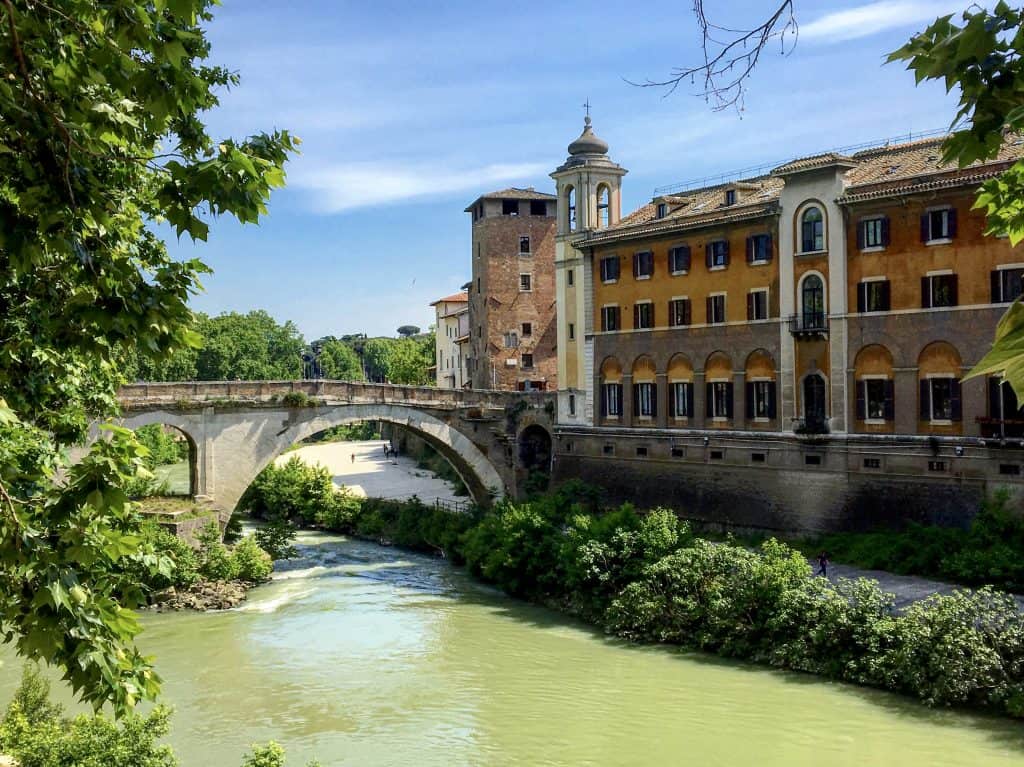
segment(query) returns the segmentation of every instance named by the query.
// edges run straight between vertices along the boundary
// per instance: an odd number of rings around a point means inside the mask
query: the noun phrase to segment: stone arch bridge
[[[336,425],[372,420],[392,423],[417,435],[440,452],[460,475],[476,502],[487,505],[495,497],[520,497],[525,478],[533,469],[550,470],[554,393],[440,389],[425,387],[331,381],[265,382],[205,382],[132,384],[121,388],[122,424],[132,429],[156,422],[177,428],[190,442],[192,495],[221,510],[224,523],[247,488],[264,467],[295,443]]]

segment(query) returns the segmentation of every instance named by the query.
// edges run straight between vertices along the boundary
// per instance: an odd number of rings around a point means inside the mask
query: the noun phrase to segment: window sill
[[[620,417],[619,415],[606,415],[603,420],[608,421],[618,421]]]
[[[671,272],[671,276],[684,276],[688,274],[688,270],[682,270],[680,271],[673,271]]]
[[[649,422],[653,421],[653,416],[647,415],[637,415],[637,420],[641,422]]]
[[[709,271],[722,271],[726,269],[727,269],[727,265],[714,265],[708,268]]]
[[[868,254],[873,253],[882,252],[886,250],[886,246],[870,246],[859,249],[861,254]]]
[[[929,421],[929,425],[936,426],[952,426],[954,422],[949,419],[933,419]]]
[[[729,422],[730,418],[726,416],[714,416],[712,419],[713,422],[718,423],[725,423]]]
[[[748,266],[766,266],[771,263],[771,259],[763,259],[759,260],[748,261]]]
[[[637,281],[651,280],[651,275],[637,275],[633,278]]]
[[[672,329],[677,329],[690,327],[690,325],[686,324],[678,324],[674,325],[670,325],[669,328]]]
[[[867,425],[886,425],[887,421],[884,419],[879,419],[869,418],[871,419],[866,419],[862,422]]]
[[[689,422],[689,416],[674,416],[672,420],[676,423],[682,423],[684,424]]]
[[[812,251],[802,251],[794,254],[797,256],[803,257],[804,256],[816,256],[825,255],[829,252],[826,250],[816,250]]]
[[[752,423],[770,423],[770,419],[766,417],[756,417],[752,419]]]
[[[607,285],[617,284],[618,280],[619,279],[608,279],[606,280],[602,280],[602,284]]]
[[[888,312],[891,310],[888,308],[881,308],[879,309],[866,309],[862,312],[859,312],[859,314],[879,314]]]
[[[925,242],[925,246],[931,246],[949,244],[953,241],[951,238],[939,238],[935,239],[932,239]]]
[[[527,253],[521,252],[517,255],[520,257],[531,257],[533,253]]]

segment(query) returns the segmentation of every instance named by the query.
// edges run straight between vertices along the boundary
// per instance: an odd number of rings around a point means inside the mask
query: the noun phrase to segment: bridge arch
[[[496,467],[478,446],[458,429],[432,414],[408,405],[379,402],[329,404],[317,407],[284,409],[251,407],[182,411],[161,408],[130,413],[122,420],[125,426],[132,429],[153,423],[166,424],[180,430],[194,446],[194,493],[210,500],[223,510],[225,522],[243,494],[262,469],[292,445],[327,429],[345,424],[368,421],[383,421],[397,424],[421,437],[445,457],[459,475],[476,503],[485,505],[504,494],[505,483]]]

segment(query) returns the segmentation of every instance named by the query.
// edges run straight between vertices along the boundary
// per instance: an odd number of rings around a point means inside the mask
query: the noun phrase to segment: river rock
[[[203,611],[229,609],[237,606],[246,599],[247,592],[254,584],[241,581],[199,581],[188,589],[176,589],[172,587],[156,595],[150,608],[158,612],[181,610],[190,610]]]

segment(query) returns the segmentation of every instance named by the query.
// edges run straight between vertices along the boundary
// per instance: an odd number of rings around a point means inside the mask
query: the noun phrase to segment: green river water
[[[558,614],[512,600],[477,583],[443,561],[335,536],[305,534],[300,540],[301,557],[255,591],[241,609],[219,613],[147,615],[141,645],[156,656],[165,681],[165,700],[176,707],[171,740],[184,766],[236,767],[250,743],[275,739],[287,748],[289,766],[299,767],[315,756],[325,765],[657,765],[829,767],[896,765],[903,767],[997,767],[1024,764],[1024,724],[958,712],[932,711],[897,696],[661,648],[632,646],[609,639]],[[8,650],[0,675],[0,691],[5,702],[20,670]]]

